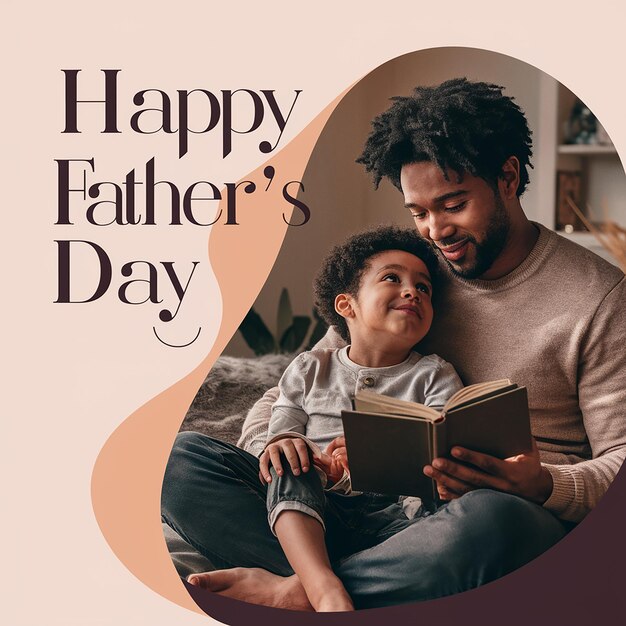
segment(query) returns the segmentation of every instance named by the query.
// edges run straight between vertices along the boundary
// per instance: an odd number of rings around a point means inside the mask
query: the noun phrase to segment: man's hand
[[[480,488],[489,488],[517,495],[542,505],[550,496],[553,488],[551,475],[541,464],[537,447],[533,438],[531,452],[514,456],[503,460],[484,454],[457,447],[452,448],[451,455],[461,463],[443,458],[434,459],[432,465],[424,466],[424,473],[436,481],[439,495],[443,500],[455,499],[468,492]]]
[[[260,468],[259,477],[263,485],[271,482],[271,475],[269,469],[271,464],[279,476],[283,475],[282,461],[281,456],[284,456],[291,468],[293,475],[298,476],[301,472],[307,472],[310,466],[309,453],[309,448],[305,442],[300,438],[286,437],[268,445],[259,458],[260,464]]]

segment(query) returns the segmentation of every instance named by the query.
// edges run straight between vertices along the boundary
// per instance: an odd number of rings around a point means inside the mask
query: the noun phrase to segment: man
[[[453,458],[435,460],[423,470],[437,481],[439,496],[448,503],[418,513],[413,524],[367,550],[344,559],[334,567],[357,607],[379,606],[439,597],[481,585],[521,566],[554,544],[592,509],[607,489],[626,455],[626,422],[622,415],[626,396],[626,353],[619,348],[626,338],[626,281],[621,271],[526,218],[519,199],[528,183],[531,151],[530,133],[523,112],[497,86],[457,79],[433,88],[417,88],[411,97],[397,98],[389,110],[376,118],[360,161],[373,176],[376,186],[386,176],[401,190],[420,234],[438,250],[446,269],[446,285],[435,297],[436,321],[419,351],[437,353],[456,366],[465,384],[506,377],[528,387],[532,427],[537,446],[531,453],[503,460],[456,447],[451,452]],[[190,434],[181,436],[167,470],[163,502],[164,518],[219,567],[256,566],[266,569],[230,569],[194,576],[191,581],[218,592],[262,604],[307,609],[307,597],[265,528],[250,491],[259,463],[224,445]],[[273,392],[269,392],[248,415],[240,444],[257,456],[263,449]],[[227,544],[224,539],[243,516],[236,541]],[[220,505],[200,510],[210,500],[220,498]],[[329,334],[326,345],[337,345],[337,338]]]

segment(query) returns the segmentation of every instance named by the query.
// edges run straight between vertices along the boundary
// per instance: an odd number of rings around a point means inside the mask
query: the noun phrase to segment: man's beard
[[[439,252],[454,274],[466,279],[474,279],[478,278],[488,271],[505,247],[510,227],[510,219],[503,202],[498,192],[494,192],[495,211],[489,222],[483,241],[479,243],[471,234],[466,237],[475,250],[475,260],[472,266],[464,268],[456,266],[439,251]],[[443,245],[452,245],[454,241],[442,240]]]

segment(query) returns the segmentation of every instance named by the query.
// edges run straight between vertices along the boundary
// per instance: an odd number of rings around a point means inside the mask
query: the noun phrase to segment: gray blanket
[[[196,431],[235,444],[240,436],[243,421],[249,409],[267,390],[275,386],[294,355],[267,355],[255,358],[242,358],[223,356],[219,358],[201,386],[181,426],[181,431]],[[192,573],[207,571],[214,569],[211,563],[188,544],[173,530],[163,523],[163,531],[172,560],[180,576],[185,577]]]
[[[276,386],[284,370],[295,355],[271,354],[254,358],[243,358],[223,356],[218,359],[199,390],[181,426],[181,431],[197,431],[231,443],[236,443],[241,432],[241,427],[246,414],[255,402],[269,389]]]

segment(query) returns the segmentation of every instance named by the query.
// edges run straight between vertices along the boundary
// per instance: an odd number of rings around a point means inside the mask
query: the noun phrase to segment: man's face
[[[443,171],[435,164],[428,161],[403,165],[401,172],[401,184],[405,199],[405,206],[410,210],[419,233],[432,244],[446,261],[455,274],[470,279],[481,277],[488,278],[490,269],[505,247],[510,227],[510,218],[498,190],[494,190],[486,181],[466,173],[461,181],[455,171],[449,171],[449,180],[445,179]]]

